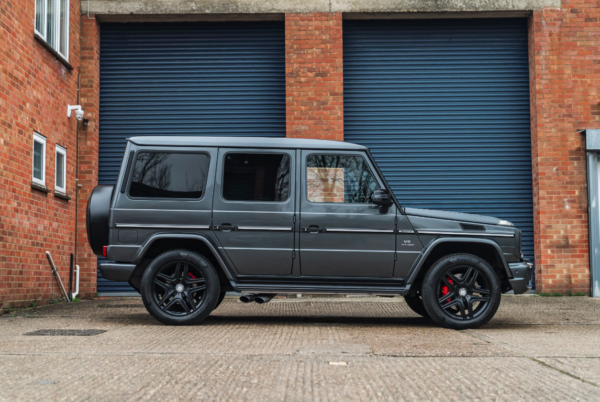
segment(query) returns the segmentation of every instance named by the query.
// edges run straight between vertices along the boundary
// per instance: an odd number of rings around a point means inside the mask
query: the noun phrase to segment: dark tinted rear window
[[[153,198],[162,198],[197,199],[202,197],[204,190],[209,167],[209,158],[207,154],[141,152],[137,156],[132,175],[132,180],[129,193],[132,197]]]
[[[232,201],[285,201],[289,198],[290,188],[290,157],[286,154],[260,154],[238,153],[230,153],[225,156],[224,174],[223,195],[224,199]]]

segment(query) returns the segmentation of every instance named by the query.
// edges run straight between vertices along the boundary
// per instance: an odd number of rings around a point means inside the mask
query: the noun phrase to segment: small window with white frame
[[[55,187],[56,191],[66,195],[66,168],[67,152],[65,148],[57,144],[56,146],[55,171]]]
[[[32,181],[45,187],[45,175],[46,153],[46,138],[39,134],[34,132],[33,139],[33,164]]]
[[[62,56],[66,60],[68,60],[69,34],[69,0],[36,0],[35,25],[36,34],[40,37]]]

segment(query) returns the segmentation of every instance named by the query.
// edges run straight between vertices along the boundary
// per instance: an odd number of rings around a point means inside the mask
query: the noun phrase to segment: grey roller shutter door
[[[284,22],[223,22],[116,24],[101,24],[99,184],[114,184],[120,168],[127,137],[146,135],[266,136],[285,137],[285,75]],[[106,281],[98,275],[98,291],[103,294],[133,291],[128,284]]]
[[[533,216],[527,19],[474,19],[470,20],[430,20],[344,21],[344,95],[345,141],[359,143],[369,147],[401,203],[407,206],[489,215],[512,221],[523,233],[523,250],[526,257],[533,259]]]

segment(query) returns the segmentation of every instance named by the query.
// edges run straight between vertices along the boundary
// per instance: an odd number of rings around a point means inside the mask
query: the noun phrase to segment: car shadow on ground
[[[302,316],[272,316],[266,315],[262,316],[252,315],[211,315],[203,322],[197,326],[221,326],[246,324],[251,325],[273,325],[326,326],[362,327],[366,326],[389,327],[407,326],[414,327],[436,327],[435,323],[429,319],[421,317],[372,317],[366,316],[362,317]],[[118,314],[102,317],[103,322],[121,325],[142,325],[165,326],[146,313],[131,313],[122,315]]]

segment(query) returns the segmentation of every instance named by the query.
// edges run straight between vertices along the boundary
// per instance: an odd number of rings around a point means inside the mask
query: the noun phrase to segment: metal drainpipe
[[[75,204],[75,221],[74,254],[74,264],[77,264],[78,260],[78,220],[78,197],[79,189],[80,185],[78,181],[79,177],[79,121],[76,120],[76,173]],[[78,67],[77,90],[77,105],[79,105],[80,99],[80,67]]]
[[[89,4],[89,0],[87,2],[87,18],[91,20],[95,20],[97,18],[90,18],[89,10],[90,8]]]

